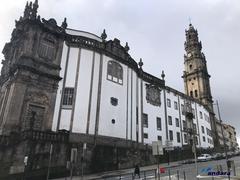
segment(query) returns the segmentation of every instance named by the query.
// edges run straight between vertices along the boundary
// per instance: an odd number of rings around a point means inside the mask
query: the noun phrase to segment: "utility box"
[[[237,167],[236,170],[236,176],[239,177],[240,177],[240,167]]]
[[[228,160],[227,163],[228,169],[232,171],[233,175],[236,176],[236,173],[235,164],[233,160]]]

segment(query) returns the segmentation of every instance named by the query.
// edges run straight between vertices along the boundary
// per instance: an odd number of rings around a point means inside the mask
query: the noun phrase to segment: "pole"
[[[225,156],[226,160],[226,162],[228,173],[230,170],[228,166],[228,158],[226,146],[226,143],[223,131],[222,123],[219,107],[217,99],[216,102],[218,113],[220,123],[222,136],[223,138],[224,150],[225,154],[226,158]],[[230,180],[230,178],[228,175],[229,180]]]
[[[52,154],[52,143],[50,146],[50,150],[49,154],[50,152],[49,159],[49,160],[47,172],[47,180],[49,179],[50,171],[51,162]]]
[[[198,174],[198,166],[197,161],[196,148],[195,136],[196,137],[193,133],[193,147],[194,153],[195,165],[196,173],[196,177]],[[198,178],[197,177],[197,179],[198,179]]]
[[[170,151],[166,151],[168,152],[168,168],[169,180],[171,180],[170,167]]]
[[[25,180],[25,175],[26,177],[25,173],[26,175],[26,165],[24,165],[23,180]]]
[[[157,169],[158,175],[158,180],[160,180],[160,169],[159,165],[160,161],[159,163],[160,160],[159,149],[158,143],[157,146],[157,150],[158,164],[158,171]]]
[[[73,172],[73,162],[71,162],[70,167],[71,165],[70,174],[70,180],[72,180]]]
[[[25,180],[27,176],[26,177],[27,172],[28,158],[28,156],[25,156],[24,159],[24,169],[23,176],[23,180]]]
[[[193,119],[191,119],[192,123],[192,128],[193,132],[192,130],[193,135],[192,133],[193,140],[192,151],[193,149],[195,164],[196,176],[198,176],[198,166],[197,161],[196,146],[196,138],[195,140],[196,136],[195,135],[196,133],[194,129],[193,123]]]

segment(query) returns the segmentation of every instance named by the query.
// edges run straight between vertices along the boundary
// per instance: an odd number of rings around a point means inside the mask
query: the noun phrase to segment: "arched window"
[[[190,91],[190,96],[193,97],[193,91]]]
[[[189,65],[190,70],[192,70],[192,64]]]
[[[199,91],[195,90],[195,97],[198,97],[198,92]]]
[[[122,66],[118,63],[114,61],[110,61],[108,62],[107,71],[107,79],[111,81],[115,82],[119,84],[123,84],[123,71]]]

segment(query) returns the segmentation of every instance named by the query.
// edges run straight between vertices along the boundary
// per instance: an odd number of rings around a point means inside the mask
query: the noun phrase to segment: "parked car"
[[[221,153],[217,153],[212,155],[212,159],[216,160],[223,159],[224,158],[222,154]]]
[[[212,156],[209,154],[202,154],[196,159],[199,161],[208,161],[212,159]]]

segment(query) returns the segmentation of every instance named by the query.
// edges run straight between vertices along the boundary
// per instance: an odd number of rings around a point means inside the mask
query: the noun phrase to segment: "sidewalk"
[[[91,180],[103,178],[106,176],[114,176],[116,175],[133,173],[134,172],[134,168],[128,168],[130,169],[126,169],[111,171],[103,172],[94,174],[84,175],[82,179],[81,178],[81,176],[75,176],[71,179],[73,180]],[[160,164],[159,166],[165,168],[171,167],[169,168],[180,166],[181,161],[177,161],[179,162],[171,162],[169,166],[168,165],[167,163]],[[155,169],[157,169],[157,164],[153,165],[140,167],[140,171],[145,171]],[[59,178],[57,179],[54,180],[66,180],[66,178]],[[68,177],[67,177],[68,180],[70,178]]]

